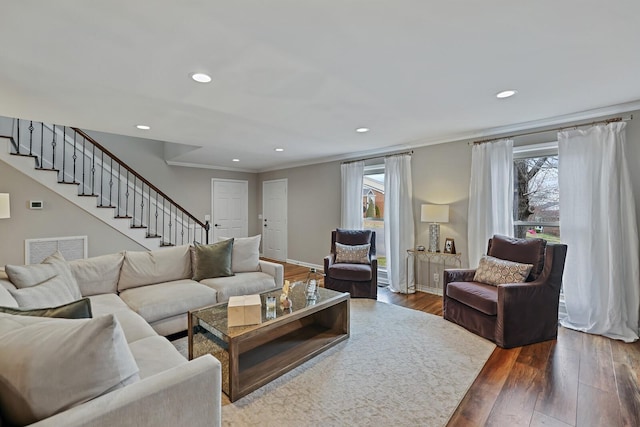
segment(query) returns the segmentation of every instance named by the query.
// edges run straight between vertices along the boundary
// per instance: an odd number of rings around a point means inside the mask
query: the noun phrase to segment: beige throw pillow
[[[481,258],[477,269],[474,276],[474,281],[496,286],[500,284],[515,283],[520,283],[525,282],[533,266],[532,264],[523,264],[509,261],[485,255]]]
[[[38,285],[15,290],[9,289],[9,291],[18,304],[20,308],[37,309],[58,306],[72,302],[80,299],[82,297],[76,297],[70,290],[68,283],[69,278],[61,275],[57,275]]]
[[[102,316],[94,319],[57,319],[9,315],[0,313],[0,404],[5,419],[10,423],[21,425],[31,424],[116,389],[139,380],[137,364],[127,344],[122,328],[113,315]]]
[[[234,273],[247,272],[253,272],[260,271],[259,257],[260,255],[259,249],[261,240],[261,235],[257,235],[250,237],[234,238],[232,254],[232,270]],[[231,239],[227,237],[219,237],[218,240],[221,241]]]
[[[12,283],[18,288],[26,288],[38,285],[56,276],[61,276],[73,296],[73,300],[79,300],[82,296],[79,287],[70,269],[68,264],[60,252],[56,252],[43,260],[41,264],[25,265],[6,265],[5,270]]]
[[[370,264],[369,255],[370,248],[371,244],[355,245],[345,245],[337,242],[335,243],[336,249],[336,257],[335,262],[338,263],[366,264]]]

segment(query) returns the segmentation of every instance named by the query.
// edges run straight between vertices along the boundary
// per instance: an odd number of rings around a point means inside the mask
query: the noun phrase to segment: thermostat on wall
[[[43,209],[43,201],[36,201],[32,200],[30,201],[29,202],[29,208],[32,209]]]

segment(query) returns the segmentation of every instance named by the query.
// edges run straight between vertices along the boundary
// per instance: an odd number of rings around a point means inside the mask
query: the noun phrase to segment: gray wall
[[[145,250],[141,246],[37,182],[1,161],[0,163],[0,193],[10,193],[11,219],[0,219],[0,266],[24,263],[24,240],[32,238],[63,237],[70,236],[87,235],[89,257],[125,250]],[[44,210],[30,210],[27,203],[31,200],[43,200]]]
[[[211,214],[211,182],[212,178],[223,179],[248,180],[248,213],[249,223],[248,232],[250,236],[261,232],[257,219],[258,212],[257,203],[257,175],[253,173],[248,173],[176,166],[169,166],[164,159],[164,143],[159,141],[95,132],[87,132],[98,142],[115,155],[120,158],[154,185],[203,222],[205,214]]]
[[[331,162],[256,174],[169,166],[164,160],[164,144],[160,142],[92,132],[92,136],[128,163],[200,219],[211,212],[211,178],[249,180],[249,234],[254,235],[263,231],[258,215],[262,210],[262,183],[268,180],[288,178],[288,259],[313,264],[322,264],[323,257],[328,253],[330,241],[329,232],[340,225],[340,162]],[[0,171],[0,192],[10,192],[12,200],[12,219],[0,221],[0,238],[3,243],[0,249],[0,264],[23,262],[23,239],[68,235],[89,234],[90,256],[125,249],[138,249],[137,245],[121,236],[108,227],[9,167],[1,166]],[[449,224],[441,224],[441,238],[454,237],[458,252],[463,252],[463,265],[466,265],[468,192],[470,175],[471,151],[470,140],[416,148],[412,157],[414,208],[416,222],[416,244],[427,245],[428,225],[420,222],[420,205],[424,203],[447,203],[451,207]],[[640,110],[632,114],[637,118],[627,123],[628,156],[637,209],[640,214],[640,169],[637,164],[640,157]],[[555,131],[516,139],[516,145],[547,142],[555,139]],[[31,199],[43,199],[50,208],[40,212],[26,210],[26,202]]]
[[[330,232],[340,224],[341,185],[340,162],[331,162],[258,174],[259,188],[258,205],[262,210],[262,182],[270,180],[288,178],[288,206],[287,210],[288,230],[288,259],[313,264],[322,265],[324,256],[330,251]]]

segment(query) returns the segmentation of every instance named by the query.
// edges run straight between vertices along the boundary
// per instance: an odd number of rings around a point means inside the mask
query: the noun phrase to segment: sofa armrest
[[[329,269],[333,264],[334,257],[332,253],[331,255],[325,256],[324,261],[324,271],[325,275],[329,273],[328,272]]]
[[[443,283],[446,284],[453,282],[466,282],[473,281],[475,274],[476,269],[445,269],[444,272]]]
[[[276,285],[276,287],[282,287],[284,283],[284,268],[282,264],[267,261],[263,260],[259,260],[261,271],[274,277]]]
[[[128,425],[140,427],[173,426],[207,427],[221,425],[221,366],[219,361],[210,355],[205,355],[182,365],[170,369],[109,393],[31,425],[33,427],[108,427]]]

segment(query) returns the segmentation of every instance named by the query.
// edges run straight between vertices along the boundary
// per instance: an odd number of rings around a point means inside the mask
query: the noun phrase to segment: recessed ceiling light
[[[239,159],[235,158],[231,160],[234,162],[238,162],[241,160]]]
[[[358,127],[360,128],[356,128],[355,131],[359,133],[365,133],[369,131],[371,129],[364,127]]]
[[[141,125],[136,125],[136,128],[142,130],[150,130],[150,126],[146,125],[145,125],[139,124]]]
[[[284,148],[275,148],[274,151],[279,152],[283,152],[284,150]]]
[[[211,82],[212,78],[208,75],[203,73],[193,73],[192,75],[191,73],[191,78],[195,81],[201,83],[207,83]]]
[[[516,94],[518,92],[515,90],[507,90],[497,93],[496,96],[497,98],[501,99],[510,97]]]

